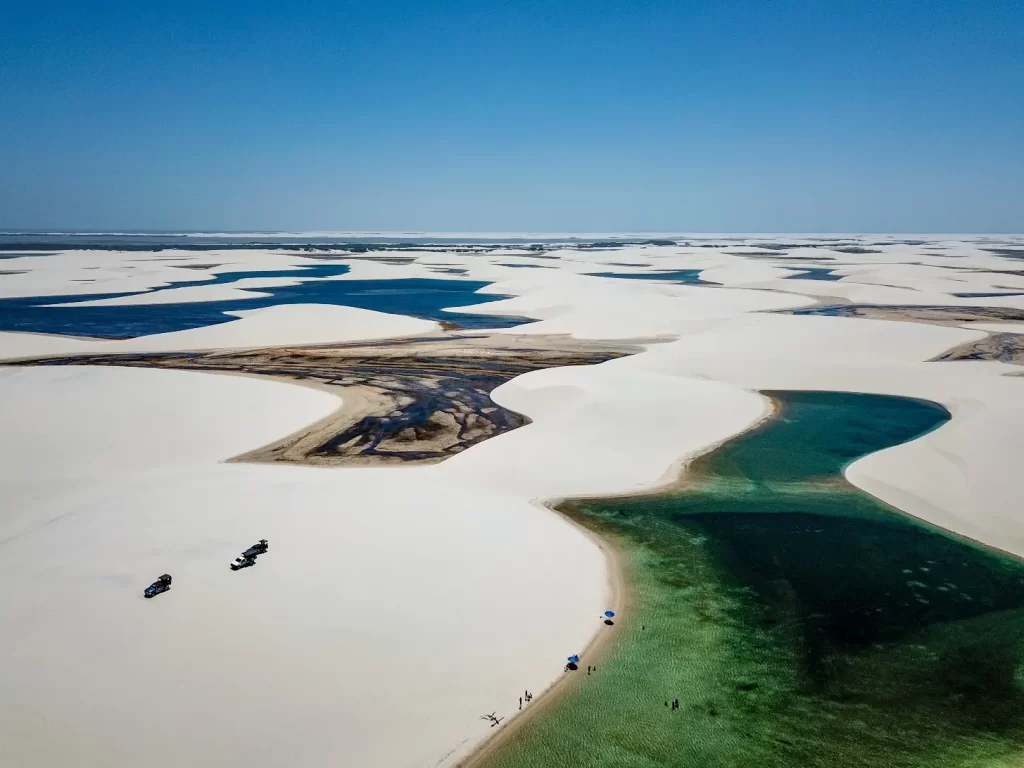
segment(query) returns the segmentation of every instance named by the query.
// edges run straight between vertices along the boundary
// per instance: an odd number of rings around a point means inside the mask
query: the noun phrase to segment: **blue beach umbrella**
[[[578,663],[579,661],[579,657],[575,655],[568,657],[568,661],[571,663]]]
[[[604,612],[605,617],[611,618],[615,616],[615,612],[609,610]]]

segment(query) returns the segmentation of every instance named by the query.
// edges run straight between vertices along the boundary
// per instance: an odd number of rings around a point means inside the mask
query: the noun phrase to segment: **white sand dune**
[[[605,605],[604,563],[591,543],[558,517],[531,504],[528,493],[487,489],[435,468],[337,471],[215,463],[222,458],[314,419],[333,407],[334,398],[295,386],[218,375],[131,369],[18,369],[0,377],[0,402],[23,404],[3,413],[0,459],[10,470],[4,495],[21,514],[4,520],[0,578],[23,586],[0,596],[5,633],[0,640],[0,715],[13,738],[0,741],[0,762],[6,765],[205,766],[436,765],[449,752],[455,757],[488,733],[481,712],[511,714],[520,691],[544,689],[569,654],[583,648]],[[265,536],[272,549],[254,568],[232,574],[226,566],[240,550]],[[165,570],[175,577],[171,592],[149,602],[140,589]],[[493,454],[488,474],[501,475],[505,457]],[[559,466],[533,463],[532,470],[558,477]]]
[[[456,481],[541,498],[627,493],[650,488],[673,478],[681,460],[748,428],[771,412],[768,402],[758,395],[721,384],[636,370],[636,364],[603,365],[599,369],[582,367],[543,370],[523,375],[493,391],[497,403],[530,416],[535,422],[440,464],[435,471]],[[642,393],[642,399],[624,396],[629,392]]]
[[[337,398],[313,389],[284,387],[267,381],[245,378],[193,375],[175,370],[167,377],[148,369],[49,367],[0,369],[0,388],[6,393],[2,399],[3,450],[0,454],[6,509],[0,521],[0,541],[6,541],[60,517],[68,504],[74,505],[84,488],[110,493],[106,486],[134,479],[139,472],[208,465],[279,437],[338,408]],[[224,418],[233,424],[230,430],[212,430],[208,424]]]
[[[987,238],[913,237],[926,245],[875,244],[885,237],[855,239],[873,254],[817,248],[813,237],[763,235],[690,246],[550,251],[542,269],[508,267],[529,254],[423,252],[412,265],[365,258],[340,279],[436,277],[429,264],[459,265],[468,279],[497,281],[482,292],[514,297],[460,311],[525,315],[534,320],[511,333],[563,333],[585,338],[663,338],[641,354],[594,366],[532,372],[495,389],[494,400],[531,417],[534,422],[432,467],[328,470],[218,463],[316,419],[337,400],[296,386],[205,374],[133,369],[48,368],[0,370],[0,486],[11,503],[0,522],[0,577],[17,587],[0,595],[0,716],[10,737],[0,740],[0,764],[24,766],[404,766],[450,766],[490,732],[480,713],[513,714],[522,689],[540,690],[558,676],[564,655],[586,645],[607,595],[605,563],[591,540],[537,503],[543,499],[648,489],[673,476],[682,461],[754,424],[767,413],[760,389],[824,389],[896,394],[941,402],[953,421],[922,438],[859,460],[846,469],[849,480],[906,512],[1024,557],[1024,533],[1014,475],[1024,450],[1024,378],[1019,367],[987,362],[925,362],[952,347],[1022,324],[986,323],[961,327],[772,313],[839,297],[859,303],[1021,307],[1020,297],[955,297],[952,293],[999,292],[1020,263],[983,249],[1002,246]],[[0,357],[103,351],[162,351],[315,343],[418,334],[436,330],[435,323],[349,308],[294,305],[258,310],[221,325],[124,341],[95,341],[0,333]],[[230,263],[237,269],[302,260],[285,254],[224,252],[200,254],[79,254],[35,259],[42,273],[6,292],[0,276],[0,295],[13,296],[35,284],[61,295],[61,276],[98,271],[111,285],[155,287],[177,260]],[[690,268],[725,287],[686,286],[582,274]],[[795,261],[824,259],[845,276],[837,282],[790,279]],[[272,547],[256,568],[232,574],[226,564],[243,548],[264,536]],[[171,593],[145,602],[139,590],[164,570],[176,577]]]
[[[285,305],[227,313],[241,319],[217,325],[111,343],[120,351],[165,351],[262,346],[307,345],[417,335],[437,330],[440,326],[435,322],[358,308],[333,305],[302,304]]]
[[[24,358],[90,353],[94,350],[101,350],[107,342],[95,339],[32,333],[14,332],[0,332],[0,360],[12,360]]]
[[[594,277],[565,273],[557,280],[544,280],[540,289],[531,290],[532,283],[522,280],[497,283],[481,292],[520,294],[514,298],[458,308],[459,312],[487,314],[497,313],[537,318],[539,322],[504,330],[505,333],[572,334],[578,338],[607,339],[641,338],[676,334],[693,327],[694,323],[741,313],[813,306],[816,301],[794,294],[736,289],[706,288],[609,278]]]

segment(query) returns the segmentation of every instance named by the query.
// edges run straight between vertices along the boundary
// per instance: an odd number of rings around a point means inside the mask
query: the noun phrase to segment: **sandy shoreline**
[[[602,660],[602,653],[624,624],[629,622],[629,584],[623,562],[626,553],[619,549],[613,539],[604,537],[559,511],[558,507],[570,499],[556,499],[545,502],[543,506],[574,526],[594,541],[605,557],[611,588],[611,609],[617,614],[614,627],[600,626],[580,656],[582,660],[593,663]],[[457,768],[481,768],[506,743],[512,739],[559,696],[571,690],[572,685],[579,682],[579,676],[566,674],[537,697],[537,705],[532,705],[513,717],[492,736],[480,744]],[[778,415],[780,404],[772,398],[762,395],[767,402],[762,417],[744,431],[709,446],[694,454],[681,457],[666,473],[666,480],[649,489],[602,497],[586,496],[573,497],[572,501],[582,502],[604,498],[643,497],[686,486],[686,468],[695,461],[713,452],[725,444],[759,428]]]
[[[582,672],[582,663],[594,664],[602,659],[602,652],[614,638],[622,622],[628,621],[628,584],[621,563],[621,554],[611,542],[602,538],[594,532],[558,512],[556,507],[562,500],[542,504],[549,511],[575,527],[584,535],[591,539],[604,555],[608,570],[609,592],[609,609],[616,613],[616,623],[611,627],[604,625],[596,618],[599,627],[584,648],[578,654],[581,660],[581,669],[571,673],[567,672],[540,693],[521,711],[512,716],[488,738],[480,743],[472,752],[456,764],[456,768],[477,768],[486,764],[487,759],[530,723],[531,719],[539,714],[560,696],[579,683]]]

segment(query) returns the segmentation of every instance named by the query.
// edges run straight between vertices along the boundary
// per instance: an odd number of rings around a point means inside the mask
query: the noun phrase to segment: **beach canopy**
[[[568,661],[571,663],[578,663],[579,661],[579,657],[575,655],[568,657]]]
[[[609,618],[611,618],[615,616],[614,610],[613,612],[609,610],[604,612],[604,615]]]

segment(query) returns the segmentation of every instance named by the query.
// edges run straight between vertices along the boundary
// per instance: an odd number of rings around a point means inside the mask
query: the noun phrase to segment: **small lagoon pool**
[[[787,276],[785,279],[817,280],[822,281],[840,281],[845,276],[833,274],[835,268],[809,268],[797,274]]]
[[[654,280],[699,285],[718,285],[720,284],[703,280],[699,276],[703,269],[684,269],[680,270],[655,272],[630,273],[612,272],[588,273],[592,276],[626,279],[647,280]]]

